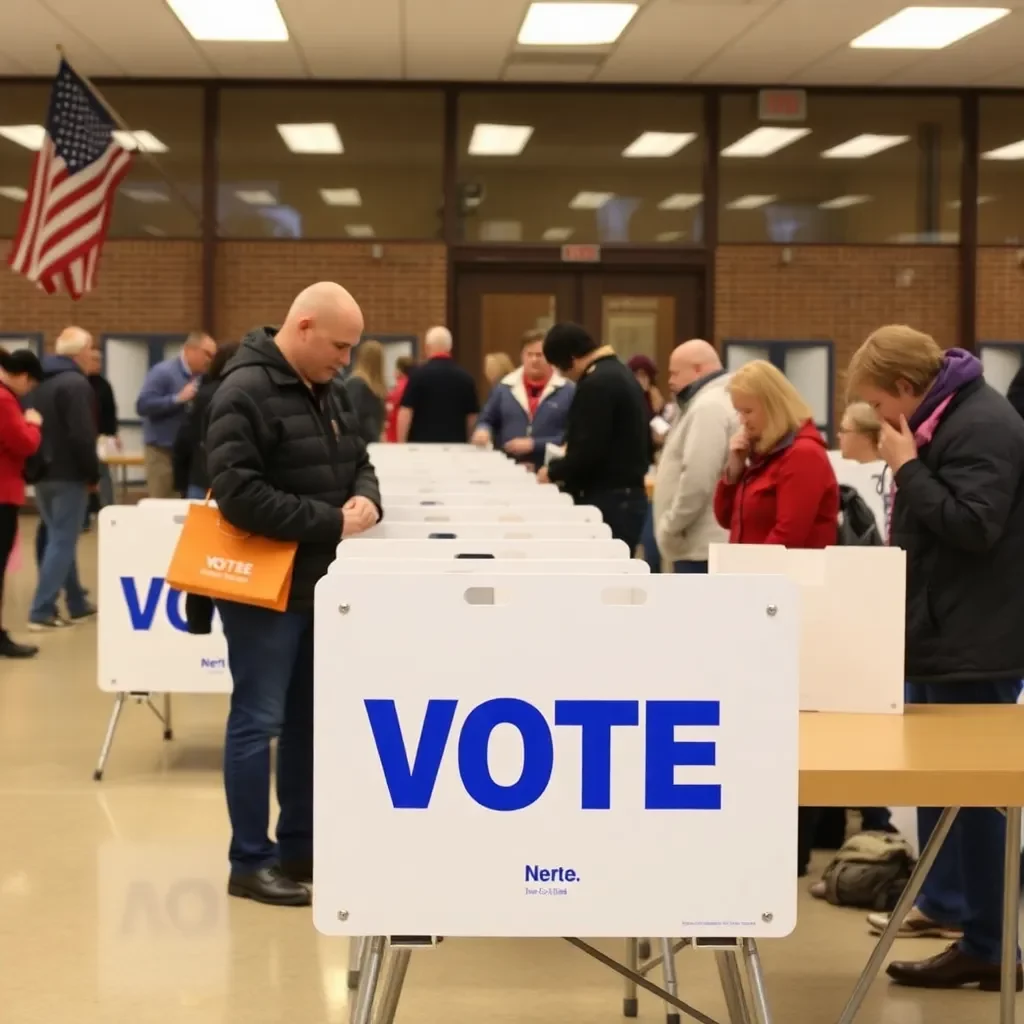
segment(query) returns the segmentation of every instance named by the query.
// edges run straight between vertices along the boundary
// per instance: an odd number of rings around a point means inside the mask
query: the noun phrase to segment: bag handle
[[[234,527],[224,519],[223,515],[218,515],[217,524],[218,531],[225,535],[238,540],[248,540],[255,535],[251,532],[241,531]],[[208,487],[204,501],[204,507],[209,508],[213,489]]]

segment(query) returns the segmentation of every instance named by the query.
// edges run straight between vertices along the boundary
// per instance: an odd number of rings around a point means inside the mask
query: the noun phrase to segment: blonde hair
[[[874,331],[860,347],[851,360],[847,373],[848,392],[855,396],[859,387],[865,384],[874,386],[890,394],[899,394],[898,383],[901,379],[909,385],[914,395],[919,396],[925,393],[941,369],[944,352],[931,336],[905,325],[886,325]]]
[[[484,373],[488,380],[493,383],[498,382],[515,369],[514,363],[505,352],[494,352],[486,355],[484,362]]]
[[[365,340],[356,348],[355,365],[351,376],[363,379],[374,394],[381,398],[385,398],[387,394],[387,389],[384,377],[384,352],[382,344],[375,340]]]
[[[765,424],[763,432],[754,447],[758,454],[769,452],[789,433],[797,431],[808,421],[813,419],[813,412],[792,383],[772,364],[763,360],[755,360],[740,367],[732,376],[728,385],[729,396],[740,395],[757,400],[762,405],[765,415]]]
[[[854,402],[847,407],[843,413],[842,422],[850,424],[852,431],[870,439],[875,447],[879,445],[881,437],[881,423],[873,408],[867,402]]]

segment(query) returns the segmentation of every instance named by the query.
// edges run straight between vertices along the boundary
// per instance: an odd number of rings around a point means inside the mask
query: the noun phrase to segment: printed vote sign
[[[465,578],[450,574],[327,575],[317,587],[315,639],[315,923],[324,933],[354,935],[540,936],[565,935],[780,936],[795,925],[799,599],[795,586],[783,578],[534,574],[503,576],[499,569]],[[403,623],[403,643],[392,643],[395,621]],[[750,836],[757,836],[757,857],[750,857]]]

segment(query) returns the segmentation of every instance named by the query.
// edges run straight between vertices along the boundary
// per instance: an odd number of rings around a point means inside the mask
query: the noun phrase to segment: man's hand
[[[476,446],[483,447],[487,446],[491,440],[491,436],[488,430],[483,428],[479,428],[473,432],[471,439],[471,443]]]
[[[26,423],[37,427],[41,427],[43,423],[43,419],[40,413],[35,409],[29,409],[24,412],[24,419]]]
[[[905,417],[901,416],[899,431],[887,422],[882,421],[881,436],[879,451],[882,459],[887,463],[894,474],[898,472],[904,465],[916,459],[918,455],[916,442]]]
[[[509,440],[504,446],[504,450],[508,455],[515,456],[525,456],[533,453],[534,443],[530,438],[524,437],[520,437]]]
[[[194,398],[198,389],[198,385],[197,381],[193,379],[186,384],[177,395],[175,400],[179,404],[186,404]]]
[[[359,495],[349,500],[342,508],[343,518],[343,538],[355,536],[364,532],[374,526],[379,521],[379,516],[376,506],[366,498]]]
[[[550,479],[548,467],[544,466],[537,471],[537,479],[539,483],[545,484],[550,483]]]
[[[123,452],[123,443],[119,435],[115,435],[113,438],[113,442],[116,452]]]

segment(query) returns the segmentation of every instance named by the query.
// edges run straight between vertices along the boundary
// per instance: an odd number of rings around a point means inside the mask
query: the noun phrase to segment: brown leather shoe
[[[887,973],[893,981],[904,986],[937,989],[952,989],[975,985],[982,991],[1000,991],[1000,966],[983,961],[963,951],[957,944],[953,944],[940,954],[921,961],[894,961],[887,967]],[[1019,963],[1016,969],[1016,992],[1024,991],[1024,974]]]

